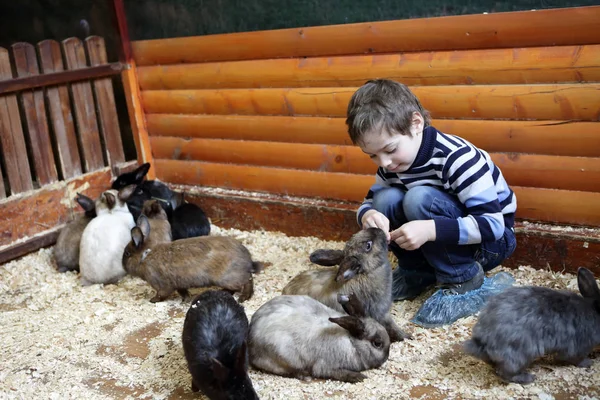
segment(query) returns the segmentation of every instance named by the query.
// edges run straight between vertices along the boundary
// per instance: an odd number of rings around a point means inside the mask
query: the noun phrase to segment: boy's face
[[[362,151],[368,155],[378,166],[383,168],[392,173],[399,173],[407,171],[411,166],[415,160],[422,142],[422,133],[424,125],[422,117],[417,113],[414,114],[418,117],[413,119],[413,124],[410,129],[411,131],[410,135],[404,135],[397,132],[393,132],[389,133],[384,130],[374,130],[365,135],[363,141],[360,145]]]

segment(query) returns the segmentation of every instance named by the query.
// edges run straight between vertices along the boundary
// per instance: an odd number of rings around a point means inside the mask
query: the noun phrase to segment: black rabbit
[[[592,363],[588,356],[592,349],[600,343],[600,291],[592,273],[588,269],[578,268],[578,285],[581,296],[574,292],[554,290],[549,288],[528,286],[510,288],[490,299],[486,307],[482,310],[477,322],[473,328],[472,338],[464,343],[464,349],[467,353],[492,365],[499,377],[506,381],[524,384],[533,382],[535,376],[524,371],[536,359],[544,355],[555,354],[555,359],[573,364],[580,367],[588,367]]]
[[[176,196],[175,208],[170,219],[173,240],[175,240],[199,236],[206,236],[210,234],[210,222],[203,210],[198,206],[192,203],[186,203],[184,200],[184,193],[178,194]]]
[[[210,399],[251,399],[258,399],[248,372],[247,340],[248,330],[248,320],[243,308],[235,300],[232,295],[224,291],[211,290],[198,295],[193,301],[186,315],[182,338],[184,352],[192,378],[192,392],[200,390]]]

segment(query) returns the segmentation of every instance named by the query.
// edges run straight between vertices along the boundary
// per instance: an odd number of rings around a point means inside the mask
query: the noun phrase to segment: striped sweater
[[[426,127],[423,133],[423,141],[413,164],[407,171],[400,173],[391,173],[381,167],[377,170],[376,183],[372,186],[357,213],[359,225],[364,213],[372,208],[373,196],[379,190],[386,187],[396,187],[405,191],[417,186],[425,185],[435,187],[447,193],[456,195],[458,199],[467,209],[468,215],[455,219],[439,217],[434,219],[436,228],[436,241],[451,244],[471,244],[498,240],[504,233],[504,227],[514,227],[514,214],[517,206],[516,197],[508,185],[499,169],[492,161],[488,153],[476,147],[462,138],[440,132],[432,127]]]

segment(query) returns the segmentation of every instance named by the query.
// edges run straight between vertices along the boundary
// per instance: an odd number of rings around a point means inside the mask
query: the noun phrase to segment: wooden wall
[[[360,202],[374,179],[375,165],[348,140],[344,120],[348,100],[357,87],[371,78],[391,78],[409,85],[434,118],[433,125],[444,132],[460,135],[490,152],[518,196],[517,218],[567,224],[600,226],[600,29],[600,7],[590,7],[393,21],[132,42],[149,141],[157,177],[165,182]]]

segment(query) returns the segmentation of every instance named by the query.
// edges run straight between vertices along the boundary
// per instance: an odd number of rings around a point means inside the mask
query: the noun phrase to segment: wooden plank
[[[80,207],[74,201],[77,192],[82,193],[91,198],[96,198],[105,190],[110,187],[111,174],[108,168],[103,169],[89,174],[83,175],[68,181],[62,181],[56,184],[19,196],[8,198],[0,202],[0,247],[11,245],[15,242],[29,238],[68,222],[72,217],[73,211]]]
[[[434,118],[503,119],[580,120],[597,121],[600,114],[600,83],[582,84],[518,85],[485,85],[419,86],[411,88],[425,108],[429,110]],[[142,99],[146,113],[218,114],[314,116],[344,117],[350,98],[357,88],[333,88],[245,89],[142,91]]]
[[[155,159],[191,160],[215,163],[248,165],[325,172],[332,172],[368,175],[376,172],[376,166],[358,147],[309,144],[251,141],[200,139],[188,139],[168,137],[156,137],[151,139]],[[515,154],[491,153],[492,159],[501,170],[507,181],[511,185],[559,189],[600,192],[600,158],[573,157]]]
[[[346,201],[361,201],[374,180],[374,176],[350,174],[307,171],[287,169],[212,163],[196,161],[156,160],[157,178],[163,181],[176,184],[198,185],[231,189],[263,192],[287,195]],[[559,223],[594,226],[600,226],[600,193],[520,187],[512,186],[518,200],[517,217],[523,219]]]
[[[51,86],[46,89],[46,96],[48,103],[49,113],[55,139],[59,166],[63,179],[68,179],[82,174],[82,170],[77,139],[68,90],[67,85]],[[61,51],[59,43],[53,40],[46,40],[38,43],[41,69],[44,74],[48,74],[59,73],[64,70]]]
[[[335,55],[450,50],[567,45],[600,44],[600,34],[597,27],[600,18],[600,6],[525,11],[412,19],[285,29],[140,41],[133,42],[133,51],[137,64],[141,66],[149,65],[237,60],[303,57]]]
[[[368,79],[384,78],[391,79],[410,85],[519,84],[555,83],[600,81],[600,45],[572,46],[427,52],[394,54],[259,60],[151,66],[138,68],[141,90],[170,90],[193,89],[293,87],[353,87],[362,85]]]
[[[0,249],[0,265],[4,263],[32,252],[44,247],[46,247],[55,244],[60,231],[57,227],[57,229],[48,231],[32,238],[15,244],[4,249]]]
[[[132,54],[131,42],[129,36],[124,5],[122,0],[108,1],[111,8],[111,16],[117,27],[120,45],[118,51],[121,62],[126,63],[129,67],[123,71],[121,76],[125,93],[129,117],[137,153],[137,157],[139,164],[147,162],[151,164],[150,170],[146,175],[148,179],[154,179],[156,176],[152,154],[145,119],[145,113],[142,105],[136,63]]]
[[[104,167],[103,152],[98,127],[94,101],[90,82],[76,82],[71,85],[71,89],[78,133],[82,150],[84,171],[89,172],[97,170]],[[81,41],[77,38],[69,38],[62,41],[62,46],[67,69],[74,70],[87,67],[84,47]]]
[[[93,84],[95,96],[97,102],[100,127],[106,147],[106,154],[109,165],[124,162],[125,160],[117,111],[115,103],[113,87],[112,82],[110,78],[94,79]],[[97,36],[91,36],[85,39],[86,46],[91,66],[97,66],[107,63],[107,58],[104,38]]]
[[[16,95],[5,95],[0,97],[0,138],[1,148],[9,184],[10,194],[16,194],[33,189],[32,177],[29,165],[26,145],[21,123],[20,115]],[[0,80],[12,79],[12,74],[8,51],[0,46]]]
[[[191,138],[222,139],[341,145],[351,145],[344,118],[269,116],[233,115],[211,115],[147,114],[146,119],[149,135],[154,136],[167,136]],[[489,152],[517,152],[539,154],[592,157],[600,157],[600,122],[552,121],[526,121],[460,120],[438,119],[432,121],[432,125],[441,131],[458,135]]]
[[[219,190],[188,185],[173,185],[174,189],[186,192],[186,199],[200,206],[215,224],[223,228],[232,228],[244,230],[255,230],[278,231],[294,237],[312,236],[327,240],[345,241],[358,230],[355,214],[359,204],[351,202],[340,202],[301,198],[279,195],[265,195],[254,192]],[[515,228],[518,244],[514,253],[502,263],[503,266],[514,268],[524,265],[561,272],[576,272],[578,267],[585,266],[600,275],[600,232],[595,229],[536,224],[520,221],[516,221]]]
[[[123,68],[123,65],[119,63],[113,63],[106,65],[102,65],[95,67],[82,68],[77,70],[60,72],[14,79],[6,81],[0,81],[0,94],[12,93],[28,89],[64,84],[84,80],[101,77],[112,76],[119,74]]]
[[[26,124],[36,177],[41,186],[57,181],[58,177],[46,114],[46,105],[44,99],[43,89],[23,91],[20,96],[21,103]],[[21,43],[12,44],[12,49],[15,65],[16,72],[19,77],[25,77],[39,75],[39,70],[36,52],[34,46],[28,43]]]

